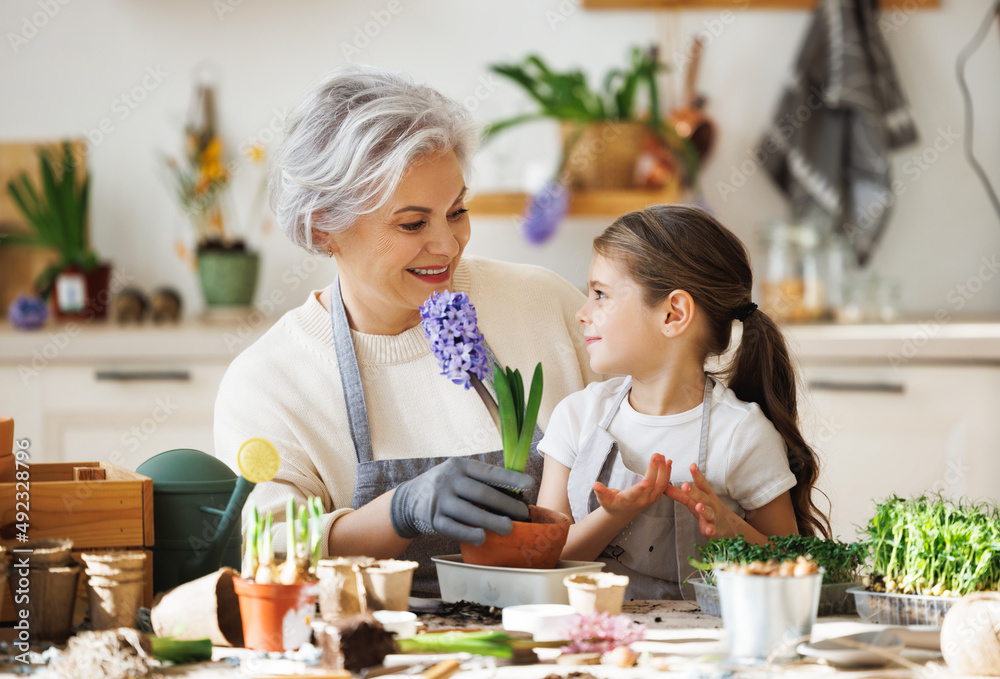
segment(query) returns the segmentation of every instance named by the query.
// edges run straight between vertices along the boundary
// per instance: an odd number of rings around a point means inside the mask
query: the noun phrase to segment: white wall
[[[263,135],[320,75],[344,61],[344,51],[377,13],[392,17],[353,59],[409,72],[451,96],[472,103],[483,122],[531,107],[514,88],[487,75],[486,65],[537,51],[558,67],[580,65],[593,77],[622,62],[630,45],[662,41],[668,53],[683,53],[693,32],[713,28],[700,83],[720,130],[717,150],[703,175],[704,200],[756,250],[763,221],[784,215],[784,203],[768,179],[758,172],[726,200],[717,189],[745,159],[767,123],[810,16],[805,12],[749,11],[664,13],[583,11],[570,0],[421,0],[398,0],[399,14],[388,14],[389,0],[346,2],[241,0],[146,2],[139,0],[5,0],[0,6],[0,139],[55,138],[92,131],[93,237],[97,250],[147,288],[168,283],[179,287],[193,311],[200,305],[194,278],[172,251],[183,223],[159,173],[158,154],[178,152],[181,128],[192,91],[192,72],[206,59],[218,74],[220,124],[231,150]],[[941,129],[963,134],[962,112],[954,72],[955,56],[977,27],[991,0],[942,0],[942,10],[890,14],[901,26],[887,37],[922,136],[920,143],[894,158],[896,173],[907,185],[873,264],[886,275],[903,281],[903,307],[916,318],[929,318],[940,308],[957,315],[996,316],[1000,309],[997,277],[987,281],[959,313],[947,294],[980,272],[982,258],[1000,254],[998,220],[956,143],[915,179],[903,164],[932,145]],[[476,218],[470,252],[548,265],[579,285],[584,281],[591,239],[604,227],[604,220],[572,220],[549,245],[536,249],[522,242],[511,219]],[[553,127],[541,124],[507,133],[484,151],[478,163],[478,188],[519,183],[526,164],[553,168],[557,154]],[[976,103],[976,150],[996,183],[1000,186],[1000,131],[995,124],[1000,102],[1000,43],[993,29],[968,69]],[[266,252],[258,300],[275,293],[284,299],[276,312],[297,304],[306,286],[321,287],[334,269],[323,261],[305,282],[294,270],[306,257],[276,233],[256,240]],[[257,181],[249,169],[236,178],[235,202],[245,215]],[[144,84],[150,86],[126,118],[121,97]],[[103,120],[110,133],[95,135]]]

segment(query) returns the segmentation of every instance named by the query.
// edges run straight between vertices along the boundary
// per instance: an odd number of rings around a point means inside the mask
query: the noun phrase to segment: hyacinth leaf
[[[298,554],[300,547],[304,548],[309,545],[308,538],[308,519],[306,505],[300,505],[298,511],[296,525],[296,554]]]
[[[526,467],[541,400],[543,386],[542,365],[538,362],[533,375],[527,405],[524,416],[524,421],[520,432],[513,463],[507,468],[522,472]]]
[[[269,510],[266,515],[263,528],[261,532],[261,536],[259,558],[260,563],[270,565],[274,562],[272,538],[271,534],[273,521],[273,513]]]
[[[507,366],[506,374],[513,400],[513,405],[515,413],[517,417],[517,431],[519,436],[523,420],[523,384],[518,373]]]
[[[512,391],[506,375],[499,365],[495,365],[494,383],[501,419],[501,434],[505,468],[513,470],[512,464],[516,451],[519,434]]]
[[[308,502],[309,510],[310,565],[312,569],[316,568],[321,557],[322,533],[322,517],[323,509],[320,497],[312,496]]]

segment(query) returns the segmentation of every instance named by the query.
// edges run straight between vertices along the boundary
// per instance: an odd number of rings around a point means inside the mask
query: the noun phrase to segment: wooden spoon
[[[716,130],[714,123],[704,112],[705,98],[696,94],[696,80],[704,45],[703,38],[695,37],[692,43],[684,90],[684,103],[682,107],[673,111],[670,116],[670,120],[679,136],[689,140],[702,160],[708,156],[714,145]]]

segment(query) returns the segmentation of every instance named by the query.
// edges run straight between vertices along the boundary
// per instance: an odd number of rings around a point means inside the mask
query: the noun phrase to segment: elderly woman
[[[289,116],[285,141],[276,156],[270,188],[272,208],[284,232],[302,248],[337,259],[338,279],[310,295],[232,362],[221,385],[215,410],[216,453],[235,469],[238,447],[251,436],[269,439],[281,453],[280,469],[274,480],[257,486],[250,499],[283,521],[286,497],[320,496],[325,508],[325,554],[407,558],[420,562],[413,589],[433,594],[438,587],[429,557],[457,551],[456,539],[482,543],[485,529],[505,534],[512,529],[511,519],[526,519],[524,507],[497,488],[525,489],[533,502],[542,462],[533,442],[527,475],[502,469],[501,438],[477,390],[464,390],[443,377],[420,327],[419,306],[434,292],[465,291],[477,309],[479,327],[496,361],[529,374],[539,360],[544,366],[545,387],[538,420],[544,429],[557,402],[594,379],[574,315],[585,297],[553,272],[537,267],[462,256],[472,234],[466,201],[469,170],[478,139],[476,127],[462,106],[404,76],[370,67],[352,66],[337,71],[315,88]],[[284,530],[274,531],[278,551],[283,549]]]

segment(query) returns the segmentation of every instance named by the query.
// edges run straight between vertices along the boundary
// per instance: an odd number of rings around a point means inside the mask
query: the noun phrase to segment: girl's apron
[[[351,436],[357,460],[357,468],[352,507],[358,509],[399,485],[431,469],[453,456],[374,460],[364,392],[352,337],[342,299],[338,277],[332,287],[330,300],[333,333],[339,370],[346,404]],[[429,557],[459,553],[458,541],[436,534],[427,534],[416,537],[399,558],[412,560],[420,563],[414,575],[412,591],[414,595],[436,597],[440,594],[436,571]],[[543,434],[536,424],[525,471],[537,481],[542,477],[543,458],[537,451],[537,444]],[[501,467],[504,465],[503,450],[498,450],[485,453],[463,456]],[[490,362],[487,378],[484,382],[493,396],[493,365],[498,362],[484,339],[483,346]],[[523,494],[531,505],[537,501],[537,485]],[[400,427],[406,427],[406,420],[400,419]]]
[[[695,545],[705,541],[700,532],[697,520],[686,506],[663,496],[632,520],[611,542],[598,559],[607,564],[606,570],[629,576],[627,595],[631,599],[694,599],[693,585],[683,583],[695,570],[688,562],[688,556],[700,557]],[[642,481],[643,475],[632,472],[622,462],[618,445],[608,432],[608,427],[631,388],[632,378],[627,378],[584,441],[569,475],[568,494],[574,521],[578,522],[600,506],[591,484],[598,480],[610,488],[623,489]],[[706,468],[708,434],[714,382],[707,374],[702,409],[700,438],[697,462],[703,473]],[[688,471],[675,469],[671,473],[688,475]]]

